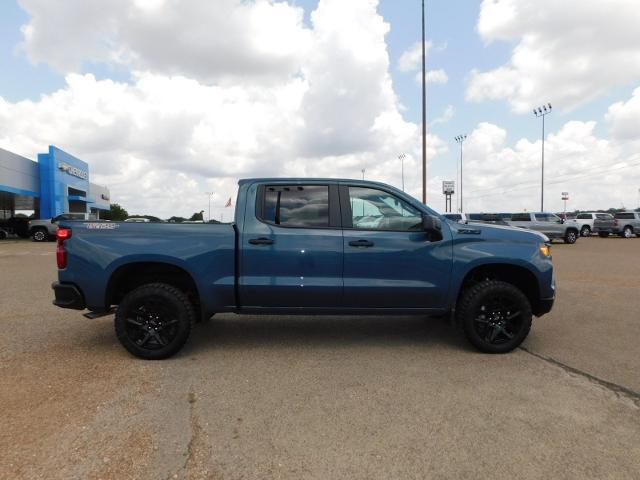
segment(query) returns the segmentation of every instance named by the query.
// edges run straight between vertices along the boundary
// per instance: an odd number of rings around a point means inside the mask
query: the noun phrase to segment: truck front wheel
[[[171,356],[180,350],[188,339],[195,316],[193,307],[185,293],[173,286],[162,283],[153,283],[139,287],[125,295],[118,307],[115,317],[115,331],[120,342],[129,352],[138,357],[145,359],[163,359]]]
[[[530,302],[521,290],[509,283],[493,280],[486,280],[469,288],[462,293],[456,314],[457,320],[463,328],[466,337],[471,344],[481,351],[489,353],[507,353],[519,346],[529,333],[532,321],[532,314]]]

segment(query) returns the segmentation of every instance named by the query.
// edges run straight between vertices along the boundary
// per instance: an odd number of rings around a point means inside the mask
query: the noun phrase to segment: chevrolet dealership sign
[[[61,170],[71,175],[84,180],[88,180],[88,172],[64,162],[59,162],[57,167]]]

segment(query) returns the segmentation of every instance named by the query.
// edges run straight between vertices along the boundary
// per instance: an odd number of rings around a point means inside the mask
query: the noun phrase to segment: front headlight
[[[546,244],[541,244],[540,243],[539,250],[543,257],[550,257],[551,255],[551,249],[550,245]]]

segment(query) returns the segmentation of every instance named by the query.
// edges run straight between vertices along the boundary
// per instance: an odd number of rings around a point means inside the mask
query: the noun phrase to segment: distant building
[[[101,210],[110,210],[110,194],[108,188],[91,183],[89,165],[83,161],[54,146],[49,146],[48,152],[38,154],[37,162],[0,148],[0,219],[12,217],[16,210],[35,210],[37,218],[51,218],[63,213],[87,213],[99,216]]]

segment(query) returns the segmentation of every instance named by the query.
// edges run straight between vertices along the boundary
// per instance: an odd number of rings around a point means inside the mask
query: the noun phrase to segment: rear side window
[[[612,219],[613,217],[612,215],[608,214],[596,214],[596,218],[599,219],[605,220]]]
[[[329,226],[329,187],[325,185],[294,185],[288,186],[278,185],[265,187],[261,219],[268,223],[290,227],[303,227],[320,228]]]
[[[512,213],[510,220],[513,221],[531,221],[530,214],[528,213],[514,213],[513,215]]]
[[[590,219],[592,218],[591,214],[578,214],[577,217],[577,219]]]
[[[618,213],[614,215],[616,219],[634,219],[634,214],[632,213]]]

